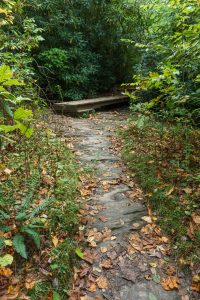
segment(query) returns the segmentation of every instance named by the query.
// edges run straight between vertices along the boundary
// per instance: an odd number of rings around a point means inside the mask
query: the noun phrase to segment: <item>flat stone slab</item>
[[[76,101],[72,101],[56,103],[54,104],[54,108],[56,112],[76,114],[77,113],[82,113],[86,112],[107,106],[115,104],[123,104],[129,101],[129,97],[128,97],[124,95],[116,95],[118,96],[113,96],[101,97],[92,99],[88,99]]]
[[[89,233],[95,229],[98,233],[102,233],[106,228],[112,232],[112,238],[100,240],[96,240],[96,245],[88,245],[85,251],[89,251],[90,255],[94,255],[92,263],[87,264],[86,269],[81,276],[80,282],[75,285],[85,296],[77,299],[133,300],[182,300],[182,293],[187,291],[188,283],[183,273],[176,271],[180,281],[180,290],[168,291],[164,290],[160,283],[161,280],[167,276],[164,267],[166,258],[162,253],[163,245],[153,239],[156,230],[152,229],[152,235],[146,235],[141,232],[141,227],[147,226],[143,218],[149,214],[142,200],[144,198],[137,195],[138,184],[128,182],[129,174],[118,153],[115,152],[112,146],[111,139],[117,127],[123,125],[129,115],[120,111],[111,113],[106,112],[98,114],[95,119],[78,119],[67,117],[55,116],[57,122],[62,119],[62,125],[59,129],[59,135],[61,131],[64,136],[72,136],[73,148],[81,167],[89,167],[95,174],[97,183],[92,193],[87,200],[87,211],[86,215],[88,219],[84,225],[84,232]],[[94,280],[100,277],[106,278],[109,287],[105,290],[98,287],[96,291],[90,291],[88,288],[91,283],[90,279]],[[142,248],[132,253],[129,249],[131,243],[136,243],[136,246],[141,247],[137,242],[137,235],[142,243]],[[102,267],[102,262],[111,259],[112,266],[109,268]],[[174,264],[173,257],[168,257],[166,264]],[[197,297],[188,298],[192,300],[200,299]],[[134,197],[130,197],[131,192],[135,193]],[[143,248],[147,245],[147,251]],[[81,263],[85,267],[85,261]],[[114,178],[115,183],[111,184]],[[129,242],[132,235],[132,242]],[[98,211],[97,206],[101,207]],[[85,239],[89,236],[87,233]],[[108,184],[108,188],[104,187]]]

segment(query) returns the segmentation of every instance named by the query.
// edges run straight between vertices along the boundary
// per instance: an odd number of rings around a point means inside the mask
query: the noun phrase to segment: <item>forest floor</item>
[[[170,238],[166,236],[156,222],[157,218],[150,207],[144,202],[144,193],[131,175],[121,156],[121,141],[116,135],[117,128],[125,128],[130,114],[126,111],[114,112],[103,112],[92,115],[88,118],[76,118],[55,116],[55,121],[60,123],[60,133],[65,137],[70,139],[71,148],[76,154],[80,167],[88,171],[88,175],[80,178],[82,182],[81,192],[81,206],[79,213],[81,223],[76,238],[80,246],[76,251],[81,263],[74,269],[74,277],[73,288],[69,293],[69,299],[74,300],[106,299],[111,300],[172,300],[179,299],[183,300],[198,299],[191,291],[191,282],[177,266],[176,261],[172,254]]]

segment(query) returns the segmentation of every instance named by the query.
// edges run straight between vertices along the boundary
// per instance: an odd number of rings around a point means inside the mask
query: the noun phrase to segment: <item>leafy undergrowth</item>
[[[130,120],[128,126],[125,126],[121,132],[123,139],[123,155],[129,167],[133,173],[132,176],[137,178],[146,195],[146,199],[157,213],[158,221],[166,233],[171,237],[173,249],[178,261],[182,265],[188,265],[192,268],[194,273],[199,272],[198,266],[200,262],[200,205],[199,201],[200,193],[200,176],[199,169],[200,163],[199,159],[200,155],[200,130],[180,124],[173,124],[156,121],[154,117],[150,115],[137,115]]]
[[[0,299],[66,299],[66,292],[70,284],[70,277],[75,258],[75,245],[72,239],[78,225],[78,220],[77,216],[78,206],[76,202],[79,172],[68,146],[69,141],[63,138],[59,139],[51,132],[43,121],[35,123],[34,133],[30,139],[15,136],[16,142],[21,138],[20,142],[7,144],[1,151],[0,172],[0,293]]]

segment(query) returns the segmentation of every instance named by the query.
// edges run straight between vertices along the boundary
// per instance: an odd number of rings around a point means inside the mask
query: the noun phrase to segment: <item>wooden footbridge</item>
[[[75,101],[70,101],[66,102],[54,103],[54,108],[56,112],[66,114],[80,114],[86,112],[88,112],[105,107],[106,106],[123,104],[128,102],[129,101],[129,97],[124,95],[116,95],[114,96],[101,97],[99,98],[90,99]]]

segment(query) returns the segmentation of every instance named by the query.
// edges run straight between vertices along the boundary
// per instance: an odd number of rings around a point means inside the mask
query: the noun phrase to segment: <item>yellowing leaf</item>
[[[0,266],[3,267],[8,266],[6,265],[11,265],[13,261],[13,256],[9,254],[7,254],[1,257],[0,258]]]
[[[167,192],[166,193],[167,196],[171,195],[175,188],[174,186]]]
[[[57,246],[59,242],[58,238],[55,236],[52,237],[52,242],[55,248],[56,246],[57,248]]]
[[[4,240],[5,245],[8,246],[12,246],[13,245],[12,240]]]

